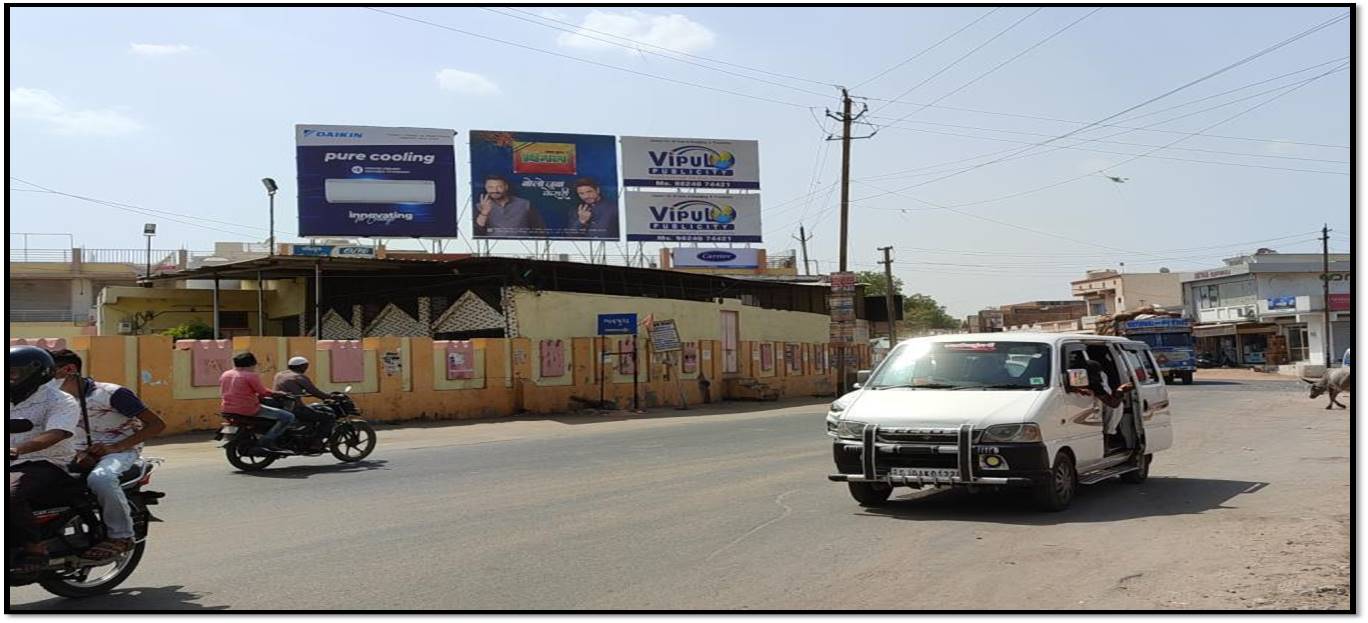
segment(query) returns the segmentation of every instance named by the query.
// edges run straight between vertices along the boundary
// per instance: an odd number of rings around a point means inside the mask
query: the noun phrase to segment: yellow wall
[[[9,338],[53,338],[57,337],[64,338],[70,338],[84,334],[85,327],[76,325],[70,322],[10,322],[9,327]]]
[[[196,319],[212,327],[213,294],[211,290],[112,286],[105,289],[100,310],[103,334],[110,335],[116,334],[119,322],[127,319],[140,312],[162,312],[142,327],[142,334],[155,334]],[[220,290],[219,303],[220,311],[248,312],[248,323],[252,333],[256,333],[258,304],[256,291],[234,290]],[[274,296],[280,296],[275,292],[265,292],[268,309]]]
[[[639,320],[652,313],[657,320],[674,319],[682,340],[721,340],[721,310],[740,311],[739,331],[741,340],[760,340],[810,342],[823,342],[828,339],[830,318],[826,315],[798,312],[773,310],[743,305],[735,299],[724,299],[723,303],[557,292],[536,292],[520,290],[513,295],[519,336],[534,339],[545,339],[561,336],[591,337],[597,334],[597,315],[612,313],[637,313]]]

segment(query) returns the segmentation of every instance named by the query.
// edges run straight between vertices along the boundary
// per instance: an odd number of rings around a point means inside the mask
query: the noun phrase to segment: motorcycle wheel
[[[330,442],[330,450],[334,457],[343,462],[356,462],[364,459],[371,454],[376,444],[376,432],[368,422],[356,420],[337,423]]]
[[[108,593],[128,578],[136,568],[144,553],[146,540],[136,544],[134,548],[120,555],[104,565],[95,567],[86,567],[79,570],[61,575],[46,575],[37,581],[45,590],[58,596],[70,598],[84,598]]]
[[[255,446],[254,437],[240,435],[225,447],[226,458],[231,465],[241,471],[248,472],[259,471],[271,465],[278,457],[271,455],[262,455],[252,454],[247,451]]]

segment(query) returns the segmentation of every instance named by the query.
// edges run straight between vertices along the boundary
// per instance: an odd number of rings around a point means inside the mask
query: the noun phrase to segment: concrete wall
[[[196,319],[209,326],[213,325],[212,311],[213,299],[212,290],[128,287],[105,287],[100,297],[98,325],[100,335],[117,335],[119,321],[130,319],[137,313],[152,312],[158,314],[141,327],[140,334],[154,334]],[[251,332],[256,333],[258,303],[256,290],[219,290],[220,311],[246,312]],[[265,294],[268,310],[277,292],[268,290]]]
[[[304,356],[311,360],[310,376],[326,392],[352,385],[354,399],[366,418],[376,421],[465,419],[507,416],[522,412],[553,413],[582,408],[574,398],[597,400],[600,394],[600,353],[616,351],[616,342],[592,337],[556,336],[566,350],[564,375],[544,378],[537,360],[540,342],[530,338],[471,340],[479,371],[479,381],[449,382],[442,352],[434,352],[434,342],[427,338],[386,337],[366,338],[347,347],[359,347],[365,362],[363,379],[332,383],[329,362],[336,352],[307,337],[238,337],[222,343],[234,352],[251,350],[259,360],[258,370],[267,385],[289,357]],[[215,428],[219,423],[217,386],[192,384],[193,353],[186,343],[179,346],[163,335],[136,336],[78,336],[66,338],[66,346],[84,355],[87,373],[95,378],[129,387],[168,422],[168,434]],[[681,398],[692,406],[701,403],[700,377],[709,381],[712,402],[723,399],[720,343],[714,340],[691,340],[699,349],[698,371],[681,374],[678,353],[653,353],[645,337],[638,340],[641,358],[637,392],[642,407],[679,406]],[[831,394],[835,379],[834,366],[822,371],[815,364],[824,342],[769,342],[774,353],[774,366],[762,371],[758,355],[761,342],[741,341],[741,377],[757,379],[783,397]],[[603,363],[602,395],[624,408],[632,406],[633,377],[621,373],[618,356]],[[856,347],[860,361],[856,368],[868,365],[868,348]],[[785,347],[795,354],[792,365],[786,365]]]
[[[76,325],[70,322],[12,322],[8,324],[10,338],[69,338],[81,335],[86,335],[92,332],[93,327]]]
[[[830,319],[827,315],[767,309],[744,305],[733,299],[723,299],[723,303],[557,292],[535,292],[520,289],[513,295],[518,336],[536,339],[561,335],[592,336],[597,333],[597,315],[613,313],[636,313],[641,320],[651,313],[657,320],[674,319],[682,340],[721,340],[721,310],[740,312],[739,325],[740,340],[756,340],[810,342],[824,342],[828,339]]]

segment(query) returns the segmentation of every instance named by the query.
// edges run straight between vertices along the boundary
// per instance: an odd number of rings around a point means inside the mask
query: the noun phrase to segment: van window
[[[1148,351],[1140,351],[1137,354],[1149,378],[1144,384],[1158,384],[1160,381],[1160,375],[1155,365],[1153,357]]]
[[[936,390],[961,389],[1022,390],[1042,390],[1050,387],[1051,351],[1049,344],[1029,342],[908,342],[900,345],[890,353],[887,360],[875,372],[866,385],[868,389],[901,388]]]
[[[1157,375],[1152,365],[1149,361],[1148,357],[1130,347],[1127,347],[1122,349],[1124,359],[1128,367],[1135,371],[1136,376],[1140,383],[1146,385],[1152,385],[1159,382]]]

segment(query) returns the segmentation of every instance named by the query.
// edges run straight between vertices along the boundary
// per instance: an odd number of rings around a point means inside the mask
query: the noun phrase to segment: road
[[[1174,449],[1157,455],[1149,482],[1138,486],[1111,481],[1083,489],[1071,510],[1054,514],[1036,513],[1020,496],[904,489],[887,509],[862,509],[825,476],[831,468],[823,402],[735,403],[709,411],[658,411],[641,420],[579,414],[554,418],[381,428],[379,448],[369,461],[349,467],[324,458],[289,460],[258,475],[235,473],[205,436],[169,440],[146,453],[169,458],[151,488],[167,492],[143,565],[110,596],[68,602],[29,585],[10,592],[14,609],[753,609],[1105,609],[1348,608],[1349,412],[1323,410],[1295,380],[1207,380],[1172,388],[1177,435]]]

